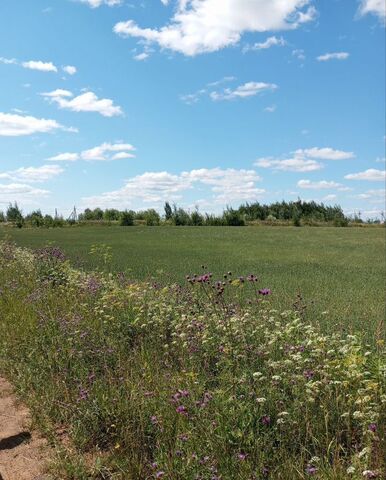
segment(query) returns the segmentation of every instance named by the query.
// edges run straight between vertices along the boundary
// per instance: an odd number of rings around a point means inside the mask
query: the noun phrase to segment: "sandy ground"
[[[30,421],[28,409],[18,403],[13,395],[11,385],[4,379],[0,377],[0,480],[47,480],[52,477],[44,475],[44,459],[47,455],[48,448],[44,439],[35,432],[30,430]]]

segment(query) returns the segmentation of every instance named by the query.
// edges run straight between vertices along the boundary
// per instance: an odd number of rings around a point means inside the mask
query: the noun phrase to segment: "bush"
[[[120,217],[119,224],[121,226],[133,226],[134,224],[134,212],[130,211],[125,211],[123,212],[122,212]]]
[[[238,211],[230,208],[229,208],[223,213],[224,224],[228,226],[245,226],[245,221],[244,219]]]

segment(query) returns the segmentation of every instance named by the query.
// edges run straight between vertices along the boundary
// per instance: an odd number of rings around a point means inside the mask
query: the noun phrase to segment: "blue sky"
[[[73,207],[161,208],[166,200],[204,211],[219,211],[227,205],[238,206],[241,202],[310,199],[341,205],[347,213],[362,211],[365,217],[377,217],[385,208],[385,5],[383,0],[286,0],[33,0],[2,0],[0,4],[0,210],[16,200],[26,212],[39,207],[50,214],[56,208],[66,216]]]

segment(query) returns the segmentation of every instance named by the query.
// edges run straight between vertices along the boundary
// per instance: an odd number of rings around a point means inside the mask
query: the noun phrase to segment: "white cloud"
[[[267,158],[261,158],[256,161],[253,165],[263,168],[270,168],[274,170],[282,171],[305,172],[317,171],[323,168],[322,164],[314,160],[306,159],[298,157],[291,158],[287,159],[277,159],[269,157]]]
[[[352,174],[345,175],[344,179],[355,180],[380,181],[385,181],[386,177],[386,172],[384,169],[383,171],[375,169],[369,169],[362,172],[360,172]]]
[[[359,9],[359,13],[362,15],[371,14],[378,16],[381,21],[385,22],[386,16],[386,4],[384,0],[361,0]]]
[[[233,82],[237,78],[233,76],[226,76],[221,79],[213,82],[208,83],[204,88],[202,88],[194,93],[188,94],[180,95],[180,99],[186,104],[191,105],[198,102],[200,98],[205,95],[211,96],[213,92],[213,88],[228,82]]]
[[[369,190],[364,193],[356,195],[353,196],[353,198],[368,200],[372,203],[382,203],[385,201],[386,191],[385,189],[371,189],[373,190]]]
[[[299,180],[297,184],[298,187],[304,189],[313,189],[317,190],[324,189],[336,189],[343,186],[341,184],[333,181],[324,181],[326,180],[311,182],[313,181],[307,180]]]
[[[271,113],[275,112],[277,108],[277,106],[275,105],[270,105],[272,106],[268,106],[264,108],[264,111]]]
[[[136,149],[130,144],[116,143],[118,144],[104,143],[99,146],[83,151],[80,156],[83,160],[90,161],[106,161],[116,159],[129,158],[133,158],[136,156],[132,153]],[[115,155],[111,155],[112,152]]]
[[[6,205],[10,202],[15,201],[28,203],[32,200],[38,197],[43,197],[47,196],[50,192],[46,190],[35,188],[29,185],[16,183],[9,184],[0,184],[0,204]]]
[[[150,56],[149,53],[143,52],[141,53],[140,53],[134,56],[133,59],[138,60],[136,61],[141,61],[145,60]]]
[[[242,50],[245,52],[252,50],[257,50],[268,49],[274,46],[285,46],[286,42],[283,37],[280,37],[272,36],[267,38],[264,42],[258,42],[252,45],[248,45]]]
[[[46,62],[39,60],[33,60],[21,62],[14,58],[10,59],[2,57],[0,57],[0,63],[7,64],[11,64],[18,65],[24,68],[32,70],[36,70],[44,72],[53,72],[58,73],[58,68],[51,62]],[[70,68],[75,68],[74,66]]]
[[[98,146],[85,150],[80,153],[62,153],[47,159],[51,161],[76,161],[81,159],[87,161],[106,161],[133,158],[135,157],[134,153],[135,149],[133,145],[125,143],[118,143],[112,144],[106,142]]]
[[[16,114],[9,114],[0,112],[0,136],[18,136],[29,135],[37,133],[45,133],[61,129],[69,131],[75,131],[75,129],[64,127],[55,120],[34,118],[33,116],[24,116]]]
[[[77,73],[77,69],[76,67],[71,65],[66,65],[68,66],[63,66],[62,69],[65,72],[70,75],[75,75],[73,74]]]
[[[292,55],[298,59],[302,61],[305,60],[306,57],[303,49],[295,49],[292,51]]]
[[[57,104],[62,109],[66,109],[77,112],[96,112],[106,117],[112,117],[124,114],[120,106],[115,106],[111,99],[99,99],[93,92],[88,91],[79,95],[74,98],[72,92],[66,90],[58,89],[57,90],[40,94],[44,97]]]
[[[10,59],[2,57],[0,57],[0,63],[7,64],[18,64],[18,61],[15,59],[14,58]]]
[[[323,201],[328,201],[326,202],[332,201],[337,199],[337,195],[335,194],[329,194],[322,198]]]
[[[255,165],[264,168],[270,168],[274,170],[290,171],[305,172],[314,171],[322,169],[324,165],[316,160],[341,160],[354,158],[355,156],[353,152],[348,152],[327,147],[321,148],[317,147],[305,149],[298,149],[290,154],[289,158],[272,158],[274,157],[261,158],[256,161]]]
[[[19,182],[36,183],[42,183],[51,179],[59,175],[64,172],[63,168],[58,165],[45,165],[38,167],[22,167],[18,169],[11,171],[0,173],[0,179],[7,179],[13,181]]]
[[[272,91],[278,88],[276,84],[267,83],[261,82],[248,82],[242,85],[241,85],[234,89],[227,88],[220,92],[214,91],[210,93],[211,99],[215,101],[226,100],[231,100],[241,98],[246,98],[254,96],[265,91]]]
[[[120,5],[122,4],[122,0],[77,0],[78,2],[87,4],[92,8],[97,8],[101,6],[102,5],[106,5],[111,7],[114,6]]]
[[[142,202],[146,204],[159,205],[166,201],[176,201],[181,199],[183,193],[189,191],[194,194],[196,186],[200,195],[203,186],[208,186],[213,195],[211,203],[224,205],[228,202],[236,200],[240,201],[257,199],[265,191],[256,187],[255,182],[261,180],[254,170],[244,170],[213,168],[209,170],[205,168],[173,174],[165,171],[161,172],[147,172],[129,179],[121,189],[96,196],[82,199],[85,205],[117,206],[129,206],[137,202]]]
[[[22,65],[24,68],[41,71],[48,72],[57,72],[58,70],[56,66],[51,62],[46,62],[38,61],[30,60],[32,61],[23,62]]]
[[[317,59],[319,61],[327,61],[335,59],[336,60],[345,60],[349,57],[349,53],[347,52],[337,52],[333,53],[328,53],[318,56]]]
[[[169,23],[159,29],[141,28],[132,20],[117,23],[114,28],[114,32],[122,36],[131,36],[157,44],[161,47],[182,53],[189,56],[209,52],[213,52],[238,43],[242,35],[247,32],[263,32],[293,29],[315,18],[316,11],[309,0],[272,0],[268,2],[264,0],[227,0],[225,8],[223,0],[178,0],[175,12]]]
[[[349,152],[338,150],[328,147],[321,148],[317,147],[306,149],[299,149],[295,151],[295,155],[300,156],[318,159],[325,160],[341,160],[354,158],[355,156],[353,152]]]
[[[49,161],[67,161],[71,162],[76,161],[79,159],[79,155],[76,153],[63,153],[52,157],[48,158]]]

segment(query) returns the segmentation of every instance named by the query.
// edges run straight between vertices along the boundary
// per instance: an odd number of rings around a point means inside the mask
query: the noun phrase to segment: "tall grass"
[[[9,377],[32,409],[36,421],[57,443],[56,479],[116,479],[227,480],[278,479],[287,480],[313,478],[337,480],[344,479],[382,478],[385,473],[386,367],[384,344],[380,337],[371,348],[357,335],[324,334],[304,320],[300,302],[294,310],[281,312],[273,309],[270,303],[270,290],[253,275],[238,277],[229,272],[217,280],[205,269],[198,275],[187,277],[186,287],[144,282],[131,282],[125,276],[97,272],[87,273],[73,269],[58,248],[46,248],[35,253],[2,242],[0,251],[0,370]]]

